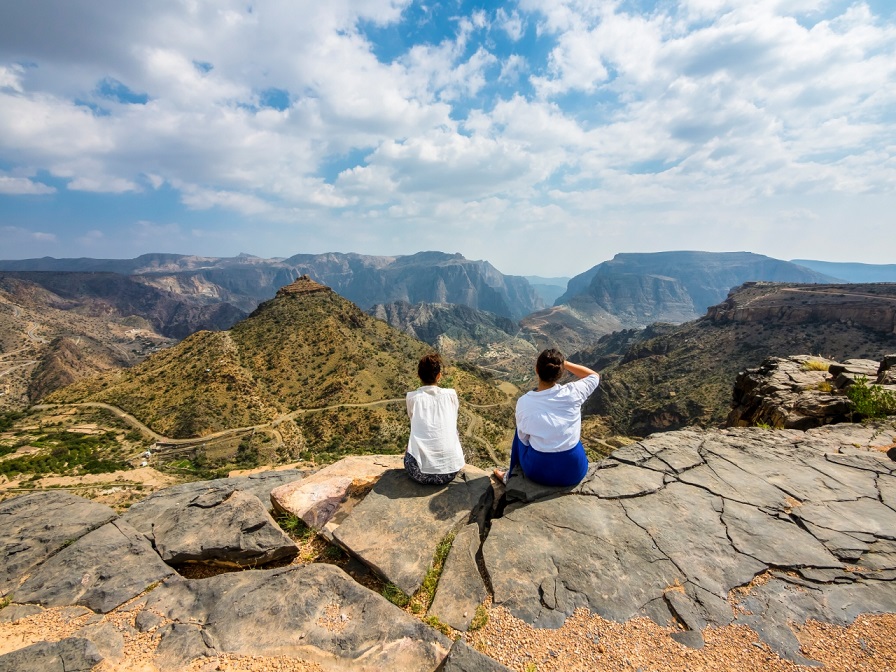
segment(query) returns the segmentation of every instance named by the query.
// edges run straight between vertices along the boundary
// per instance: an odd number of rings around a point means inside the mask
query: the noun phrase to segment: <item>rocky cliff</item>
[[[730,410],[732,382],[740,371],[759,365],[765,358],[800,353],[820,353],[831,360],[870,359],[878,361],[895,350],[893,313],[896,302],[896,284],[851,285],[799,285],[764,283],[750,283],[735,289],[723,303],[710,308],[704,318],[679,325],[654,325],[642,332],[628,331],[608,336],[575,355],[574,359],[606,373],[601,389],[585,406],[585,412],[605,416],[617,433],[640,436],[694,424],[711,425],[723,423]]]
[[[617,254],[612,260],[604,262],[570,280],[567,292],[556,301],[556,305],[571,304],[576,300],[592,302],[596,307],[618,317],[625,327],[644,326],[652,322],[682,322],[699,317],[709,307],[724,299],[730,289],[749,281],[817,283],[829,282],[835,279],[791,263],[747,252],[720,253],[682,251],[645,254]]]
[[[295,255],[285,259],[264,259],[247,255],[230,258],[217,258],[182,255],[149,254],[130,260],[68,259],[49,258],[0,262],[0,270],[91,271],[108,271],[131,275],[142,283],[205,303],[228,302],[249,313],[261,302],[272,298],[278,288],[289,283],[298,276],[307,274],[365,309],[377,304],[398,301],[460,304],[515,319],[542,308],[544,304],[524,278],[504,275],[486,261],[467,260],[462,255],[437,252],[421,252],[404,256],[378,256],[336,253]]]

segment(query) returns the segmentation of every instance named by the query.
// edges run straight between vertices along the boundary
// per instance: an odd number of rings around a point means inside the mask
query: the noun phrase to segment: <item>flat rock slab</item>
[[[438,668],[437,672],[511,672],[509,668],[472,648],[460,638],[454,642],[442,665]]]
[[[280,528],[257,497],[239,490],[232,491],[215,490],[195,496],[184,507],[172,509],[168,517],[156,521],[153,526],[153,540],[158,553],[166,563],[174,565],[186,563],[214,564],[236,566],[261,566],[274,561],[295,557],[298,552],[297,546]]]
[[[476,520],[479,508],[484,505],[487,493],[492,493],[489,474],[468,464],[452,482],[445,486],[422,485],[414,481],[402,470],[386,471],[363,501],[357,505],[334,533],[335,541],[409,595],[419,588],[428,570],[438,543],[449,533],[463,523]]]
[[[456,536],[446,560],[439,581],[435,597],[428,613],[457,630],[466,631],[473,619],[477,608],[489,595],[477,565],[477,555],[480,548],[480,532],[478,524],[473,523],[465,526]]]
[[[88,672],[105,659],[94,644],[87,639],[80,637],[70,637],[54,642],[40,642],[0,656],[0,672]]]
[[[666,626],[672,619],[690,630],[679,638],[699,646],[701,628],[733,621],[748,623],[771,648],[786,658],[808,664],[790,627],[812,618],[846,625],[861,613],[896,613],[896,463],[880,448],[892,446],[893,422],[861,425],[831,425],[806,432],[739,429],[668,432],[621,449],[591,469],[582,484],[573,489],[538,489],[519,478],[515,502],[509,502],[502,518],[493,520],[481,553],[494,590],[494,601],[534,626],[557,627],[579,606],[605,617],[621,622],[643,614]],[[752,588],[756,576],[775,576],[774,580]]]
[[[190,660],[216,652],[244,655],[291,656],[319,663],[326,670],[350,670],[369,671],[392,670],[429,672],[437,667],[447,653],[450,643],[444,636],[396,607],[379,595],[359,585],[337,567],[325,563],[271,570],[252,570],[200,580],[182,580],[167,582],[145,596],[145,608],[175,622],[172,626],[162,630],[159,649],[168,669],[187,664]]]
[[[0,569],[0,595],[5,595],[15,588],[23,577],[54,554],[89,532],[117,518],[117,514],[110,507],[61,491],[48,491],[19,496],[0,503],[0,555],[3,559]]]
[[[392,455],[375,455],[371,456],[353,456],[347,457],[301,480],[279,486],[271,492],[270,499],[274,509],[280,512],[294,515],[301,519],[310,527],[322,533],[330,540],[335,530],[386,471],[402,468],[402,456]]]
[[[664,477],[663,473],[649,469],[621,464],[617,467],[593,470],[585,480],[573,491],[579,494],[593,495],[598,497],[612,499],[637,497],[656,492],[664,487]]]
[[[106,613],[138,595],[151,585],[174,574],[174,570],[165,564],[143,536],[128,524],[120,520],[116,520],[86,535],[67,547],[38,567],[14,594],[14,600],[23,603],[36,603],[46,606],[81,605],[97,612]]]
[[[494,590],[494,603],[504,606],[516,616],[538,627],[559,627],[576,608],[585,607],[605,618],[621,621],[644,615],[655,616],[665,625],[671,614],[651,611],[658,597],[661,603],[664,588],[684,581],[684,575],[658,548],[647,532],[629,518],[620,500],[604,500],[579,494],[552,498],[507,510],[502,518],[494,520],[483,548],[484,559]]]
[[[153,526],[156,521],[168,518],[174,510],[183,508],[198,496],[216,493],[224,495],[237,491],[241,491],[256,496],[267,510],[271,491],[281,485],[302,479],[304,472],[295,470],[270,471],[244,476],[186,483],[170,486],[154,493],[144,500],[134,504],[122,515],[123,519],[151,540],[153,533]]]

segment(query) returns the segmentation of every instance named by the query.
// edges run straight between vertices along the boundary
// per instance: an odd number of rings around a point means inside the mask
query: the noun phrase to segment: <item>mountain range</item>
[[[545,305],[524,277],[504,275],[487,262],[466,260],[462,255],[437,252],[421,252],[405,256],[373,256],[349,253],[298,254],[288,258],[264,259],[243,254],[229,259],[170,254],[146,254],[131,260],[75,259],[37,259],[0,261],[0,270],[23,271],[111,272],[129,276],[134,280],[159,289],[207,303],[229,303],[246,312],[251,312],[260,302],[273,297],[279,288],[305,273],[366,310],[376,304],[398,301],[460,304],[512,319],[517,319]]]

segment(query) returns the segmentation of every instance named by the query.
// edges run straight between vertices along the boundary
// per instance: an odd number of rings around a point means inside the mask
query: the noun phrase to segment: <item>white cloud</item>
[[[605,239],[623,248],[640,244],[735,237],[737,225],[767,235],[759,223],[777,202],[785,212],[814,212],[819,230],[850,219],[835,208],[817,206],[823,194],[889,205],[896,178],[896,24],[864,4],[799,0],[684,0],[639,11],[617,0],[522,0],[516,5],[449,18],[445,32],[384,59],[361,27],[368,21],[410,39],[420,34],[399,23],[410,0],[257,1],[251,7],[237,0],[163,0],[149,4],[45,0],[55,20],[42,22],[34,12],[0,12],[0,159],[9,171],[0,177],[0,194],[44,193],[61,202],[70,190],[160,198],[173,189],[183,205],[183,230],[194,230],[190,211],[216,209],[254,227],[273,225],[268,240],[312,223],[318,229],[306,240],[412,245],[417,235],[437,243],[437,228],[467,231],[473,249],[494,249],[514,231],[553,227],[566,235]],[[109,77],[145,99],[99,95],[98,84]],[[68,182],[58,193],[35,178],[42,171]],[[289,101],[283,110],[261,104],[272,88]],[[863,209],[874,222],[888,218],[884,210]],[[501,238],[480,243],[475,230]],[[516,263],[522,247],[506,254]],[[717,216],[733,225],[719,228]]]
[[[501,6],[496,13],[496,25],[502,30],[515,42],[520,40],[524,33],[524,23],[518,11],[514,10],[509,13]]]
[[[24,177],[13,177],[0,175],[0,194],[13,195],[38,195],[56,193],[56,188]]]

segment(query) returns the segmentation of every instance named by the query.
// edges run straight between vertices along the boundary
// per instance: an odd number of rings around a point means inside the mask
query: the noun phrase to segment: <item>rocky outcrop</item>
[[[859,614],[896,611],[896,517],[892,489],[896,479],[896,462],[883,451],[895,445],[896,425],[838,425],[801,432],[752,429],[670,432],[621,449],[593,469],[580,486],[565,489],[537,488],[511,477],[507,496],[518,500],[508,504],[503,517],[493,520],[482,553],[494,592],[493,601],[534,625],[556,627],[579,606],[618,621],[646,615],[661,625],[675,624],[691,634],[679,640],[700,646],[700,630],[709,624],[746,623],[778,654],[808,664],[790,627],[811,618],[846,625]],[[763,589],[750,588],[755,577],[762,577]]]
[[[861,613],[896,613],[896,423],[828,425],[806,431],[747,428],[668,432],[616,450],[610,458],[592,466],[583,482],[570,488],[546,488],[515,474],[494,506],[489,478],[472,468],[446,487],[419,486],[398,469],[384,470],[363,498],[346,496],[319,519],[337,542],[383,577],[410,592],[416,588],[446,531],[458,531],[428,614],[463,628],[472,608],[489,592],[493,602],[536,627],[558,627],[579,607],[620,622],[643,616],[671,629],[672,636],[685,646],[700,647],[704,628],[734,623],[750,626],[773,651],[800,664],[809,664],[792,629],[810,619],[847,626]],[[156,634],[155,662],[163,669],[177,669],[200,657],[222,654],[291,656],[317,662],[325,669],[484,670],[502,669],[461,645],[448,654],[449,640],[329,564],[242,571],[191,581],[172,574],[129,605],[136,629]],[[20,602],[79,603],[101,611],[120,600],[105,588],[132,582],[137,571],[118,564],[120,538],[152,550],[145,538],[118,519],[79,539],[33,569],[24,584],[12,592],[14,617],[26,616]],[[85,628],[77,634],[93,643],[102,656],[114,657],[116,644],[102,631]],[[33,583],[48,591],[51,575],[62,588],[51,602]],[[89,552],[107,564],[90,566],[80,557]],[[145,506],[143,525],[157,526]],[[169,504],[186,496],[184,489],[169,497]],[[219,493],[226,484],[219,482],[209,492]]]
[[[765,359],[759,367],[745,370],[738,375],[735,381],[732,405],[727,421],[728,426],[744,426],[765,425],[776,428],[807,429],[827,424],[861,419],[846,394],[846,390],[859,378],[864,378],[872,384],[896,389],[889,382],[892,378],[892,363],[896,360],[896,356],[889,356],[881,362],[861,359],[851,359],[841,363],[815,356],[796,355],[784,358],[774,357]]]

